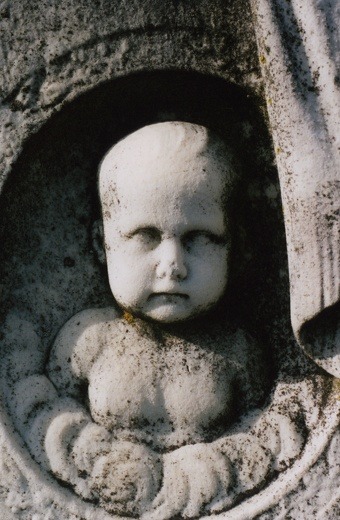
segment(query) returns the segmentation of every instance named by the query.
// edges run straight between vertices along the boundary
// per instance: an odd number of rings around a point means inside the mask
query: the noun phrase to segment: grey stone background
[[[155,120],[179,118],[220,125],[225,133],[232,124],[234,134],[243,136],[242,146],[248,150],[246,165],[253,164],[245,200],[268,226],[263,230],[254,228],[260,250],[251,250],[248,265],[265,250],[269,256],[256,273],[247,267],[256,287],[264,278],[268,281],[260,290],[255,287],[251,297],[261,303],[252,323],[266,343],[274,346],[274,364],[292,378],[314,370],[295,344],[289,322],[288,275],[278,181],[266,124],[265,104],[250,5],[246,0],[153,1],[67,0],[42,1],[12,0],[0,2],[0,180],[3,191],[1,198],[1,322],[11,313],[18,319],[13,343],[3,347],[2,356],[7,372],[13,378],[20,374],[20,367],[15,362],[15,351],[23,346],[16,342],[19,336],[30,345],[26,352],[32,372],[43,367],[47,349],[56,332],[69,316],[85,307],[106,305],[111,298],[105,277],[98,266],[90,244],[90,232],[96,206],[94,198],[96,168],[100,158],[113,141],[137,127]],[[108,518],[103,514],[77,509],[70,492],[54,494],[54,483],[46,478],[32,462],[12,428],[10,419],[3,409],[0,436],[0,510],[3,518],[42,520],[86,518]],[[270,511],[258,517],[263,519],[338,518],[340,511],[335,492],[340,486],[339,449],[340,439],[337,433],[320,460],[302,480],[298,488]],[[33,323],[41,341],[37,344],[27,323]],[[245,316],[247,306],[240,304],[241,314]],[[284,358],[295,361],[284,366]],[[46,491],[39,485],[46,480]],[[276,301],[269,309],[267,301]]]

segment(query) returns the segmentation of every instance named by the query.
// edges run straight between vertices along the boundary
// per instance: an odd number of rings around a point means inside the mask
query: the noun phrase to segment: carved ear
[[[92,230],[92,242],[93,248],[96,254],[98,259],[101,264],[106,264],[106,258],[104,244],[104,238],[103,225],[102,220],[98,219],[93,223]]]

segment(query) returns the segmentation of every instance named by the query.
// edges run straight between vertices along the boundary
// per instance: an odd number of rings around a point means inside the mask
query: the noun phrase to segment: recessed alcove
[[[100,217],[97,189],[97,173],[100,162],[106,152],[114,143],[140,127],[153,123],[170,120],[186,121],[207,126],[222,136],[238,157],[241,174],[234,210],[233,243],[229,288],[216,319],[231,321],[255,337],[262,347],[269,373],[268,398],[274,381],[286,371],[292,376],[303,372],[309,363],[295,346],[289,322],[289,288],[285,240],[279,186],[267,124],[259,100],[244,89],[219,78],[186,71],[161,71],[135,74],[108,82],[81,96],[58,112],[27,142],[4,187],[1,197],[1,254],[2,300],[1,313],[3,336],[2,390],[8,403],[11,399],[12,385],[22,378],[44,373],[50,347],[58,331],[69,318],[84,309],[114,305],[105,270],[98,261],[92,242],[93,223]]]

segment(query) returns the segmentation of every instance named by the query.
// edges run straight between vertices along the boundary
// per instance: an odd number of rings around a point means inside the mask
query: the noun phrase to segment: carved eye
[[[160,243],[161,239],[161,235],[160,231],[156,228],[152,227],[147,227],[143,228],[139,228],[129,235],[129,238],[135,239],[141,245],[148,248],[154,248]]]
[[[200,249],[213,245],[223,245],[225,242],[224,238],[211,232],[202,230],[194,230],[196,231],[191,231],[185,234],[182,240],[183,245],[188,252],[194,252],[197,251],[198,253]]]

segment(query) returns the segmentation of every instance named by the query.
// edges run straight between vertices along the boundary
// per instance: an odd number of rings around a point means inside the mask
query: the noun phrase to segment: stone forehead
[[[221,162],[225,164],[231,155],[223,141],[206,127],[194,124],[182,122],[165,122],[146,126],[129,135],[111,148],[102,161],[99,171],[99,185],[100,189],[113,180],[120,184],[120,179],[124,177],[124,183],[129,183],[129,178],[136,180],[140,177],[150,179],[159,179],[171,173],[175,174],[186,170],[188,174],[187,182],[205,178],[210,174],[205,174],[204,164],[209,162],[209,164],[216,163],[220,170]],[[199,168],[195,169],[196,164]]]

